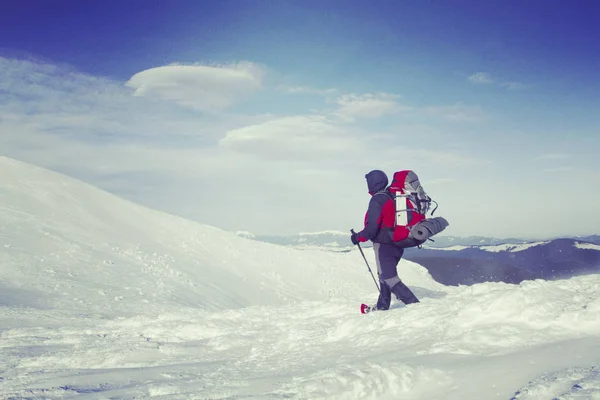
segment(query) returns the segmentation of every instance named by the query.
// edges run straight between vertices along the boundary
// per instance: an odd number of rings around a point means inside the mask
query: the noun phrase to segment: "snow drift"
[[[432,280],[424,267],[402,260],[399,274],[422,301],[407,307],[395,302],[391,311],[359,315],[359,302],[376,300],[376,289],[359,254],[300,250],[249,240],[224,231],[144,208],[62,175],[0,157],[0,398],[91,398],[222,399],[245,398],[268,399],[475,399],[592,398],[600,393],[598,366],[600,358],[600,276],[590,275],[555,282],[527,281],[519,285],[491,283],[446,288]],[[372,251],[367,251],[368,261],[374,265]]]

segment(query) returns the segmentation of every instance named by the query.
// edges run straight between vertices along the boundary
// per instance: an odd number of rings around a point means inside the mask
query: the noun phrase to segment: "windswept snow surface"
[[[560,281],[526,281],[519,285],[490,283],[448,288],[435,282],[423,267],[405,260],[400,264],[400,275],[423,302],[406,307],[394,301],[391,311],[360,315],[359,303],[375,301],[377,292],[359,252],[339,253],[295,249],[247,240],[226,232],[138,206],[61,175],[0,157],[0,399],[53,399],[74,398],[99,399],[487,399],[600,399],[598,368],[600,357],[600,276],[591,275]],[[374,268],[372,250],[367,250],[367,259]]]

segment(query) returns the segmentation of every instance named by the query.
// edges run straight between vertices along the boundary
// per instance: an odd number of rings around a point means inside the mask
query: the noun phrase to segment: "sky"
[[[269,1],[64,1],[56,2],[4,1],[0,18],[0,154],[59,171],[136,202],[227,230],[275,234],[360,228],[369,199],[363,175],[373,169],[383,169],[390,177],[396,170],[413,169],[428,193],[440,205],[437,212],[451,223],[445,234],[535,238],[598,233],[600,204],[600,94],[599,5],[592,1],[463,1],[459,2]]]

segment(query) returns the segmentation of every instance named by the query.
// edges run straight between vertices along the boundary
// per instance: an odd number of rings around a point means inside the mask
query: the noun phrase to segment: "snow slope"
[[[363,284],[365,271],[357,268],[331,268],[331,264],[339,264],[340,257],[324,254],[306,259],[300,251],[237,237],[233,234],[145,208],[64,176],[4,158],[0,160],[2,187],[0,193],[0,230],[0,264],[14,266],[0,270],[1,282],[9,282],[12,301],[22,298],[39,305],[45,304],[52,308],[84,309],[99,312],[108,308],[136,314],[141,303],[160,308],[186,305],[214,310],[252,305],[282,305],[294,299],[323,300],[333,297],[337,298],[370,286]],[[346,256],[348,262],[357,258]]]
[[[289,248],[245,239],[226,232],[141,207],[64,176],[9,159],[0,158],[0,399],[118,398],[191,399],[475,399],[600,398],[600,320],[600,276],[592,275],[554,282],[530,281],[517,285],[487,283],[464,287],[445,287],[433,281],[425,269],[409,261],[401,261],[400,275],[422,301],[407,307],[394,301],[391,311],[359,315],[358,304],[376,299],[376,290],[359,252],[333,253]],[[366,251],[369,263],[374,267],[372,251]]]

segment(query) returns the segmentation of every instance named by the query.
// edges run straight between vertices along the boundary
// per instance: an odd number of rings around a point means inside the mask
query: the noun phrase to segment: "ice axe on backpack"
[[[360,243],[357,243],[357,245],[364,260],[371,275],[376,286],[378,291],[381,293],[381,291],[377,282],[368,263],[363,251],[360,245]],[[349,230],[351,231],[352,235],[355,235],[356,234],[354,230],[353,229]]]

